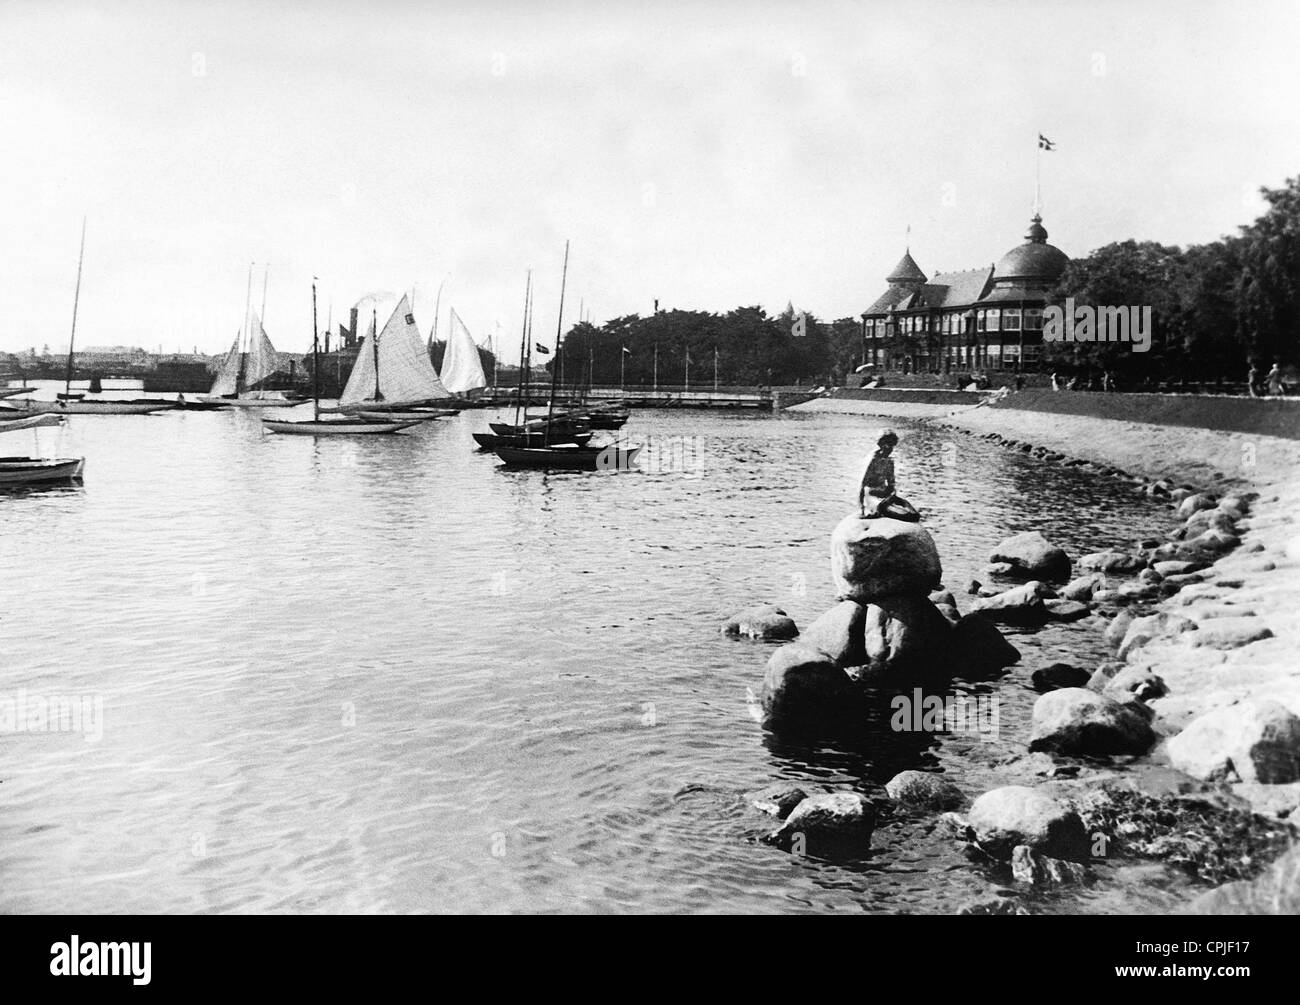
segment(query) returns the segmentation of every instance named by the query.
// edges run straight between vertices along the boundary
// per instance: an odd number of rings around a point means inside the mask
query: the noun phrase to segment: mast
[[[565,294],[567,282],[567,269],[569,254],[569,240],[566,241],[562,278],[561,292],[557,317],[557,329],[556,354],[557,362],[562,348],[563,335],[562,330],[562,324]],[[548,406],[547,420],[544,446],[549,447],[549,443],[551,431],[551,422],[554,412],[556,366],[554,361],[552,367],[551,391]]]
[[[313,276],[312,289],[313,336],[313,387],[314,409],[314,421],[319,421],[320,414],[319,372],[320,368],[319,353],[319,338],[317,314],[317,301],[316,278]]]
[[[244,382],[246,373],[247,355],[244,344],[246,334],[250,334],[247,325],[248,315],[251,308],[251,279],[254,263],[250,263],[246,291],[246,304],[243,325],[239,339],[240,355],[235,390],[235,397],[239,397],[244,389]]]
[[[521,325],[520,368],[519,379],[516,386],[515,426],[520,424],[520,407],[526,379],[525,361],[528,333],[528,317],[531,294],[531,268],[527,273],[524,312]]]
[[[379,341],[379,331],[377,327],[377,308],[372,308],[372,348],[375,371],[375,401],[380,402],[384,400],[383,396],[380,389],[378,345]]]
[[[657,394],[657,363],[658,351],[657,340],[654,344],[653,366],[652,389],[653,393]]]
[[[70,385],[73,373],[74,359],[75,333],[79,302],[79,295],[84,259],[84,253],[86,226],[86,217],[83,216],[83,225],[81,237],[77,276],[74,294],[74,302],[68,355],[67,360],[65,382],[65,397],[70,394]]]
[[[260,319],[264,326],[265,318],[265,314],[267,291],[267,287],[269,276],[269,262],[265,267]]]

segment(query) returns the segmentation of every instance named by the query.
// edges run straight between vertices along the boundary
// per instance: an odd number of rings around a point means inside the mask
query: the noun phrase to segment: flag
[[[622,348],[622,352],[626,354],[631,354],[631,350],[625,346],[623,347]]]
[[[1038,136],[1038,147],[1044,150],[1051,151],[1055,149],[1055,143],[1044,136],[1040,133]]]
[[[550,355],[550,350],[546,347],[539,343],[535,343],[535,350],[540,353],[546,355]]]

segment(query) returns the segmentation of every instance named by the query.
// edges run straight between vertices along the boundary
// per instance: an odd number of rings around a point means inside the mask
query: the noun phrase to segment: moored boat
[[[313,314],[313,418],[309,420],[277,420],[262,418],[263,430],[277,434],[323,436],[352,435],[379,435],[396,433],[403,429],[416,425],[422,420],[399,421],[389,420],[373,420],[358,416],[340,418],[322,419],[319,395],[319,335],[317,331],[316,298],[316,287],[313,281],[312,292]]]
[[[373,435],[393,433],[419,424],[419,421],[396,421],[380,422],[349,418],[297,420],[278,420],[263,418],[262,423],[265,430],[275,433],[320,436],[347,435]]]
[[[397,421],[415,423],[429,421],[452,416],[457,414],[455,410],[447,409],[438,409],[420,410],[402,410],[382,411],[362,410],[355,413],[348,413],[368,422],[393,422]]]
[[[31,399],[14,401],[12,411],[25,414],[84,415],[106,414],[131,415],[147,414],[177,408],[177,402],[168,400],[140,398],[125,400],[91,399],[44,401]],[[11,409],[9,405],[0,406],[0,414],[7,414]]]
[[[471,435],[482,450],[495,450],[498,446],[541,447],[547,445],[545,433],[532,432],[525,435],[500,435],[493,433],[475,433]],[[573,434],[563,441],[553,438],[553,445],[568,443],[578,446],[587,446],[593,434],[589,431]]]
[[[80,480],[84,470],[85,458],[45,458],[14,456],[0,457],[0,486],[7,486]],[[8,420],[0,420],[0,433],[63,425],[64,420],[58,416],[43,414]]]
[[[642,448],[638,446],[622,447],[612,444],[607,446],[552,445],[548,447],[530,447],[500,446],[493,449],[506,466],[566,470],[624,472],[634,470],[636,459]]]
[[[85,458],[57,458],[45,459],[25,457],[0,457],[0,486],[9,486],[59,482],[74,482],[83,480],[85,462]]]

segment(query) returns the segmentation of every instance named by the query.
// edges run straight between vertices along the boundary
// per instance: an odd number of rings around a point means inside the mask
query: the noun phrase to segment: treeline
[[[598,327],[584,321],[568,330],[558,357],[548,364],[566,384],[643,385],[711,387],[716,377],[719,385],[779,385],[842,382],[862,360],[861,329],[856,319],[847,318],[827,323],[789,307],[780,315],[770,317],[761,306],[748,306],[720,314],[699,311],[667,310],[645,317],[634,314],[610,320]]]
[[[1109,370],[1135,378],[1242,379],[1253,362],[1263,374],[1275,361],[1284,367],[1300,364],[1300,175],[1278,189],[1261,189],[1268,211],[1233,237],[1185,248],[1132,240],[1110,244],[1070,263],[1052,295],[1053,303],[1073,297],[1077,305],[1151,306],[1154,324],[1153,346],[1145,353],[1132,352],[1129,344],[1114,342],[1075,343],[1057,342],[1043,345],[1046,366],[1084,372]]]

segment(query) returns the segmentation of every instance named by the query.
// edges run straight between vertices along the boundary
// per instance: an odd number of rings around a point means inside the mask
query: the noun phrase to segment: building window
[[[1041,331],[1043,326],[1042,316],[1044,311],[1040,308],[1026,308],[1023,313],[1024,317],[1024,330],[1029,331]]]
[[[1008,308],[1002,310],[1002,330],[1007,331],[1019,331],[1021,328],[1021,313],[1020,309]]]
[[[1000,309],[996,309],[987,310],[987,320],[986,331],[1000,331]]]
[[[982,332],[986,331],[986,310],[980,310],[977,315],[977,322],[976,329],[978,332]]]

